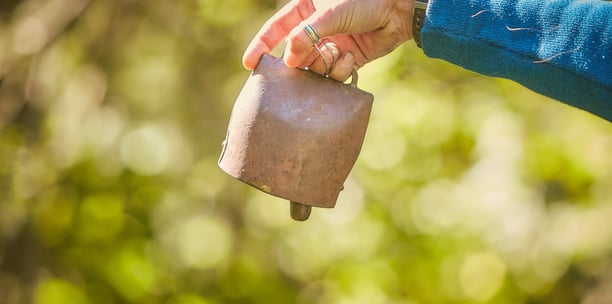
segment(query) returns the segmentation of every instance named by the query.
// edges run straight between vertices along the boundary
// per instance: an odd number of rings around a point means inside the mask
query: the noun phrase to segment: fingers
[[[242,60],[244,67],[250,70],[254,69],[257,65],[262,55],[270,52],[289,34],[291,30],[299,24],[306,18],[313,14],[315,10],[314,6],[311,0],[293,0],[285,6],[266,22],[250,43],[245,52]]]
[[[327,46],[319,46],[320,52],[313,52],[317,55],[310,61],[308,61],[303,65],[308,67],[308,69],[319,74],[324,75],[339,81],[344,81],[349,78],[355,65],[354,55],[350,52],[346,52],[342,55],[334,42],[326,42]]]
[[[318,47],[319,51],[315,52],[318,56],[313,59],[309,65],[309,69],[314,71],[323,75],[329,75],[336,62],[336,59],[341,55],[337,47],[334,43],[326,43]]]
[[[304,62],[312,55],[313,50],[313,42],[303,29],[307,22],[302,22],[300,25],[293,29],[288,38],[283,58],[285,64],[289,67],[297,67]]]
[[[313,46],[313,42],[303,28],[308,24],[312,25],[320,37],[329,42],[337,42],[337,48],[333,51],[337,60],[334,67],[329,69],[329,77],[343,82],[350,77],[353,67],[362,65],[387,53],[398,45],[402,39],[402,35],[397,35],[397,28],[403,29],[400,25],[407,22],[404,11],[408,11],[411,1],[402,1],[399,6],[395,1],[350,0],[330,2],[323,2],[331,5],[325,8],[315,7],[312,0],[292,0],[266,23],[255,37],[245,52],[243,59],[243,65],[248,69],[255,69],[263,53],[270,53],[283,39],[287,38],[283,59],[285,64],[289,67],[308,68],[319,74],[326,74],[325,64]],[[324,56],[330,66],[331,61]]]
[[[355,67],[353,53],[347,52],[338,59],[329,76],[334,79],[344,82],[351,76],[352,71]]]
[[[311,24],[322,38],[331,37],[340,34],[347,34],[364,33],[374,31],[383,26],[387,19],[383,7],[379,1],[367,1],[342,1],[338,5],[316,12],[293,29],[289,35],[284,54],[284,61],[287,66],[292,67],[297,67],[305,61],[311,53],[312,47],[312,42],[307,34],[303,30],[307,24]],[[342,52],[354,50],[340,48]]]
[[[354,56],[351,52],[346,52],[339,57],[336,61],[329,74],[329,77],[338,81],[345,82],[351,75],[352,70],[355,66]],[[309,68],[311,70],[319,74],[324,75],[325,73],[325,67],[321,59],[317,59]]]

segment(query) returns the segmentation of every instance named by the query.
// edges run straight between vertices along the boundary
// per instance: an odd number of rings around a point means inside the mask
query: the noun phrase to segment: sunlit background
[[[233,103],[249,73],[240,64],[243,50],[263,22],[281,5],[275,0],[98,1],[78,0],[2,0],[0,7],[0,303],[166,303],[171,304],[254,303],[612,303],[612,123],[531,92],[510,81],[483,77],[443,62],[426,58],[411,42],[360,71],[360,87],[374,94],[375,102],[363,151],[334,209],[316,209],[306,223],[291,221],[286,201],[261,193],[225,175],[216,165]]]

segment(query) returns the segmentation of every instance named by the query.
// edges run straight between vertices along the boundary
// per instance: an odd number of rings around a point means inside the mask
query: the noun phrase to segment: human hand
[[[271,51],[285,38],[287,38],[283,60],[288,67],[308,68],[320,74],[325,74],[325,66],[310,38],[303,30],[307,24],[311,24],[331,50],[337,60],[328,76],[342,82],[349,77],[353,68],[358,68],[371,61],[387,54],[404,42],[412,38],[412,11],[414,0],[293,0],[267,21],[251,42],[244,54],[243,65],[251,70],[256,67],[262,55]],[[323,56],[331,56],[323,47]]]

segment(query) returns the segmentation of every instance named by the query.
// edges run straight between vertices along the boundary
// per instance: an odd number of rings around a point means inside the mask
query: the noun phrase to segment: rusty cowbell
[[[351,84],[347,84],[324,77],[309,71],[286,67],[281,59],[265,54],[246,82],[233,107],[218,166],[228,174],[264,192],[290,201],[290,213],[293,219],[302,221],[308,218],[312,207],[333,208],[347,178],[361,150],[373,102],[373,95],[357,88],[357,76],[354,71]]]

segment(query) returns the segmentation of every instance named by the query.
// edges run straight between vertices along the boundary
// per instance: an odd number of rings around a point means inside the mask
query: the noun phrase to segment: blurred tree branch
[[[63,33],[74,20],[78,18],[90,2],[89,0],[51,0],[47,1],[36,0],[14,1],[3,2],[2,9],[9,16],[2,16],[10,20],[4,31],[0,22],[0,81],[0,127],[4,126],[14,118],[29,100],[28,84],[30,59],[41,51]]]

